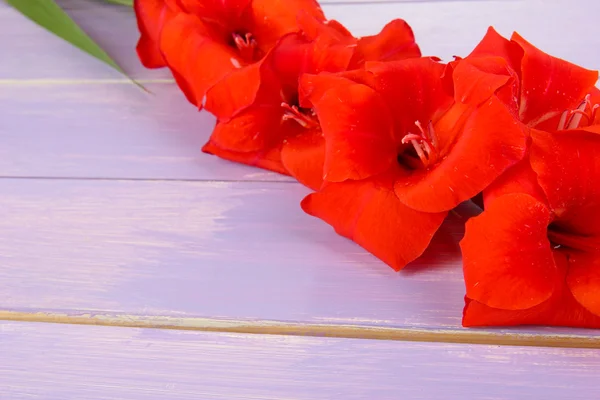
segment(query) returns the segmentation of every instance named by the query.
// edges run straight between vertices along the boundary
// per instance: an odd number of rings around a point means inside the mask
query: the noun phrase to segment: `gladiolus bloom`
[[[365,74],[358,79],[361,83],[348,79],[341,82],[337,76],[312,78],[306,91],[321,94],[313,102],[325,139],[324,188],[304,199],[302,206],[307,213],[323,219],[334,227],[338,233],[351,238],[397,270],[422,254],[449,210],[483,190],[506,169],[520,160],[525,154],[526,138],[520,126],[498,99],[491,97],[482,105],[476,107],[453,103],[452,93],[448,93],[442,79],[446,67],[433,59],[421,58],[385,63],[367,63]]]
[[[138,48],[141,60],[148,60],[146,64],[158,66],[168,65],[181,88],[192,103],[201,108],[207,90],[233,71],[261,60],[275,45],[282,36],[299,30],[297,15],[301,12],[306,13],[319,20],[324,21],[323,14],[316,0],[137,0],[135,6],[139,26],[142,34]],[[157,54],[162,55],[163,62],[159,60]]]
[[[364,59],[378,57],[399,58],[420,55],[410,28],[403,20],[392,21],[379,35],[356,39],[336,21],[322,22],[305,14],[300,14],[301,33],[288,35],[252,70],[248,67],[233,73],[212,88],[208,93],[207,109],[215,114],[219,120],[209,143],[203,150],[231,160],[244,160],[249,164],[281,172],[283,169],[307,186],[316,190],[322,186],[324,147],[323,136],[318,118],[306,99],[306,94],[299,91],[299,78],[307,73],[335,72],[358,68],[363,65]],[[263,160],[262,155],[274,156],[280,152],[279,163]],[[397,35],[395,39],[390,37],[392,32]]]

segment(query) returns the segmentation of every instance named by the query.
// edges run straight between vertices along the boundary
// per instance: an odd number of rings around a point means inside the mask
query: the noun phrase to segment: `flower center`
[[[419,121],[415,121],[415,125],[418,129],[418,133],[409,133],[402,138],[401,143],[410,146],[404,149],[398,156],[398,162],[411,169],[417,169],[422,167],[426,168],[435,163],[439,158],[438,144],[437,136],[434,130],[432,122],[430,120],[425,130]]]
[[[562,228],[560,224],[554,222],[549,225],[547,233],[548,240],[550,241],[553,248],[556,249],[563,247],[584,251],[596,251],[600,250],[600,241],[597,237],[591,236],[581,235]]]
[[[562,114],[558,124],[558,130],[575,129],[592,125],[595,121],[600,104],[591,104],[591,96],[589,93],[582,102],[576,109],[564,111]]]
[[[308,129],[311,128],[315,128],[319,126],[319,123],[316,117],[315,113],[313,109],[308,109],[300,108],[295,105],[290,105],[286,102],[282,102],[281,105],[284,111],[282,118],[282,121],[294,120],[295,121],[304,128]]]
[[[232,33],[233,43],[238,50],[242,59],[250,61],[255,59],[257,49],[257,43],[250,32],[243,35],[238,33]]]

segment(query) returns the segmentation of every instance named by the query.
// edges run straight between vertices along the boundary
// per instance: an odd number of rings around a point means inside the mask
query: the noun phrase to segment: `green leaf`
[[[9,4],[30,19],[51,32],[113,68],[123,74],[127,76],[123,70],[93,39],[88,36],[54,0],[6,0]],[[127,0],[121,0],[124,4]],[[132,81],[139,86],[138,82]]]
[[[127,6],[133,7],[133,0],[103,0],[110,3],[112,3]]]

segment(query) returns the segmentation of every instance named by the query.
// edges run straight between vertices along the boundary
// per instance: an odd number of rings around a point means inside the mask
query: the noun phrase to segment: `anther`
[[[588,126],[594,123],[597,114],[597,110],[600,108],[600,104],[593,105],[591,101],[591,96],[589,93],[575,110],[567,110],[562,113],[558,125],[558,130],[571,129],[576,129],[581,127],[583,122]],[[583,119],[583,118],[585,118],[585,123]]]
[[[411,144],[424,166],[428,166],[436,161],[438,157],[438,153],[437,149],[438,141],[431,120],[429,123],[426,131],[419,121],[415,121],[415,126],[419,129],[419,134],[409,133],[402,138],[401,142],[404,144]]]
[[[282,117],[282,121],[293,120],[305,128],[309,128],[313,127],[318,126],[318,122],[316,122],[314,117],[314,113],[311,115],[307,115],[301,111],[296,105],[290,106],[288,103],[282,102],[280,106],[284,109],[284,113]]]
[[[255,51],[257,46],[257,42],[254,39],[251,33],[247,33],[243,36],[237,33],[233,33],[233,39],[235,44],[239,51],[242,58],[249,60],[253,59]]]

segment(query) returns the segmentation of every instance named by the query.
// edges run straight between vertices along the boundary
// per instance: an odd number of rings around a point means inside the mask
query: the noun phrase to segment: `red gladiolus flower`
[[[502,181],[493,185],[485,196],[485,211],[479,216],[468,221],[465,237],[461,243],[467,292],[463,323],[467,326],[535,324],[586,327],[600,327],[600,184],[600,135],[583,131],[546,132],[533,130],[530,163],[521,165]]]
[[[361,83],[347,79],[342,83],[338,77],[315,76],[307,91],[320,94],[312,102],[325,137],[324,179],[328,182],[319,192],[309,195],[302,203],[304,211],[327,221],[340,234],[351,238],[394,268],[399,269],[422,254],[449,210],[483,190],[505,170],[525,155],[526,136],[507,108],[495,97],[489,97],[483,105],[476,107],[453,103],[452,93],[447,92],[442,78],[445,66],[428,57],[385,63],[368,63]]]
[[[600,97],[595,87],[598,77],[597,71],[591,71],[549,55],[536,48],[516,33],[508,41],[490,27],[484,38],[467,58],[457,62],[454,67],[455,82],[461,83],[457,87],[457,101],[471,99],[478,94],[493,92],[511,109],[515,111],[515,117],[529,127],[545,130],[556,130],[586,128],[597,124],[600,120],[598,116]],[[593,132],[599,128],[591,128]]]
[[[256,62],[269,52],[282,36],[299,30],[296,16],[302,11],[321,21],[325,20],[323,14],[316,0],[137,0],[136,11],[142,36],[138,48],[142,59],[147,65],[161,66],[166,63],[172,71],[179,85],[191,102],[201,107],[207,90],[221,79],[233,71]],[[157,54],[161,54],[165,62],[157,58]]]
[[[319,48],[321,42],[308,40],[300,34],[290,34],[283,38],[268,56],[252,70],[248,68],[234,72],[220,82],[208,92],[207,109],[217,116],[218,122],[208,143],[202,150],[230,160],[241,162],[282,173],[289,173],[285,161],[290,157],[293,161],[289,164],[292,173],[302,183],[311,187],[317,187],[321,184],[319,176],[322,172],[322,142],[319,124],[312,110],[301,107],[298,89],[298,78],[303,72],[336,71],[344,70],[353,54],[353,50],[344,46]],[[289,145],[294,148],[284,150]],[[325,50],[327,57],[322,57]]]
[[[404,21],[396,20],[384,28],[382,37],[377,36],[356,39],[335,20],[324,23],[305,14],[300,14],[301,33],[288,35],[254,68],[248,67],[232,73],[209,91],[206,108],[217,116],[219,121],[204,151],[235,161],[239,161],[279,172],[286,171],[307,186],[318,190],[322,184],[324,143],[318,119],[298,87],[300,77],[306,73],[335,72],[363,66],[363,59],[385,56],[389,58],[409,57],[420,54],[410,28]],[[390,31],[397,35],[395,41],[390,38]]]
[[[600,91],[594,87],[598,74],[541,52],[515,33],[509,42],[490,28],[485,38],[469,56],[453,65],[454,73],[462,84],[457,86],[457,99],[473,99],[482,93],[494,93],[512,110],[515,117],[530,128],[531,142],[528,157],[499,177],[484,193],[485,209],[481,215],[468,222],[465,237],[461,243],[467,291],[463,322],[465,326],[535,324],[587,327],[600,327],[600,216],[600,128],[597,114]]]

